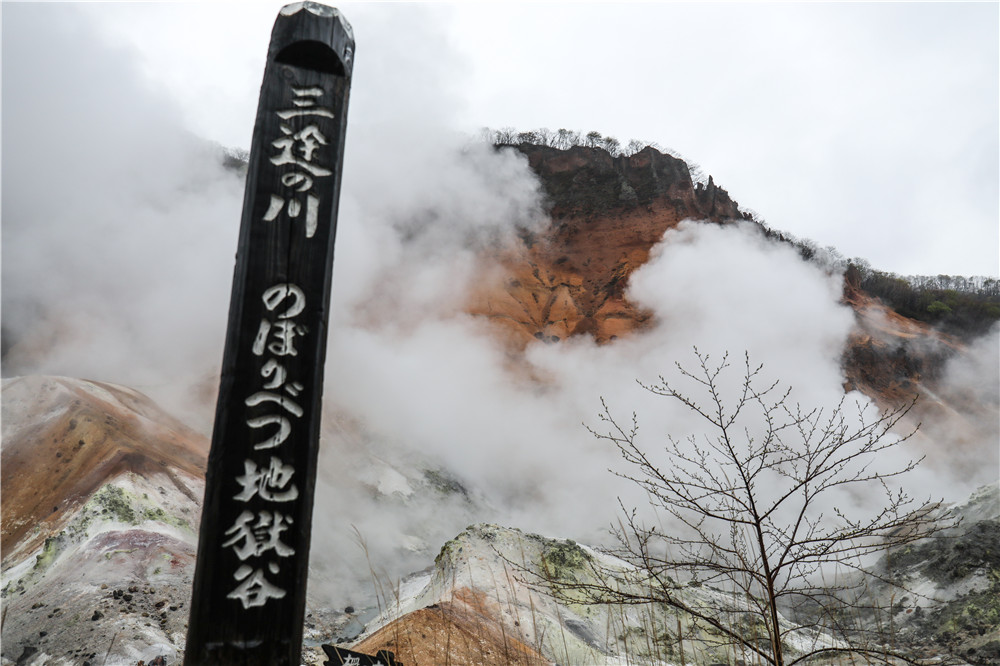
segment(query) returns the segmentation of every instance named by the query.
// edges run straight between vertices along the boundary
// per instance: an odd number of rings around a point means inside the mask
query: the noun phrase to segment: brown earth
[[[850,335],[843,359],[846,382],[844,388],[860,390],[886,407],[911,400],[920,393],[922,384],[933,385],[940,375],[947,359],[966,348],[960,341],[925,324],[902,316],[845,280],[843,302],[851,306],[855,313],[856,326]]]
[[[517,637],[505,633],[497,604],[489,602],[483,593],[464,588],[457,589],[453,599],[410,613],[380,629],[351,648],[366,654],[373,654],[384,649],[394,653],[396,660],[408,666],[440,666],[446,664],[477,666],[501,666],[505,665],[534,666],[548,665],[552,663]]]
[[[155,406],[146,396],[127,388],[101,383],[62,378],[28,376],[3,382],[3,434],[0,481],[4,492],[0,541],[5,565],[21,555],[37,550],[48,535],[57,533],[81,505],[101,486],[126,471],[148,478],[157,473],[166,474],[178,489],[189,495],[193,492],[173,473],[178,470],[200,479],[204,473],[209,442],[204,438]]]

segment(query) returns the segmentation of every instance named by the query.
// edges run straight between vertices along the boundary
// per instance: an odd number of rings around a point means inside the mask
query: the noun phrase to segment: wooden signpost
[[[208,468],[185,658],[186,666],[231,665],[296,666],[300,664],[333,256],[354,45],[351,27],[337,10],[311,1],[284,6],[273,27],[252,141],[215,423]]]
[[[328,658],[324,666],[405,666],[400,662],[396,661],[393,652],[385,650],[378,651],[376,655],[368,655],[340,647],[325,644],[321,646]]]

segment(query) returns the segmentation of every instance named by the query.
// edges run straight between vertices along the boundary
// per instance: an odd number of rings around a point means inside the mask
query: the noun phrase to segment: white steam
[[[182,129],[169,102],[144,87],[128,53],[97,45],[83,15],[66,6],[17,4],[4,8],[3,59],[3,321],[5,374],[46,373],[116,381],[153,389],[190,378],[183,373],[214,371],[218,364],[226,310],[242,190],[241,178],[220,166],[220,152]],[[38,34],[45,34],[45,48],[39,48]]]
[[[698,429],[684,413],[639,389],[634,379],[653,382],[697,347],[714,355],[747,351],[774,377],[792,385],[803,404],[834,404],[843,395],[840,356],[853,320],[849,309],[839,304],[840,279],[802,262],[790,248],[771,245],[750,228],[687,223],[668,233],[648,264],[633,274],[629,296],[656,314],[653,328],[603,347],[584,337],[529,348],[526,358],[545,382],[530,381],[516,371],[484,326],[460,310],[482,247],[509,242],[519,230],[544,225],[538,184],[521,155],[472,144],[450,128],[463,68],[442,38],[432,58],[424,47],[435,22],[426,9],[406,4],[391,12],[359,12],[351,21],[365,40],[356,57],[340,213],[325,393],[327,401],[313,547],[314,591],[333,601],[346,601],[370,575],[355,534],[361,533],[375,567],[393,577],[429,563],[429,553],[471,521],[488,519],[557,536],[597,540],[616,514],[616,496],[638,506],[646,500],[606,471],[619,465],[616,453],[592,438],[580,423],[594,424],[602,395],[618,415],[636,410],[651,447],[666,431],[682,436]],[[218,165],[217,151],[185,132],[169,103],[148,90],[124,51],[112,51],[95,39],[84,17],[72,8],[14,4],[3,8],[3,242],[4,374],[65,374],[134,385],[176,409],[193,405],[194,381],[215,375],[220,363],[242,196],[241,179]],[[201,411],[186,415],[199,424],[209,423],[212,400],[200,399]],[[463,491],[434,495],[426,490],[442,480]],[[46,49],[34,41],[44,25]]]

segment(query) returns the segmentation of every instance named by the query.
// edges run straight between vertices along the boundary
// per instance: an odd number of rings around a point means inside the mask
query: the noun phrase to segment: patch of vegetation
[[[125,492],[122,488],[111,485],[105,485],[93,496],[92,501],[101,508],[101,514],[128,524],[138,524],[137,517]]]
[[[809,239],[800,240],[790,234],[769,228],[764,221],[751,217],[768,239],[792,245],[803,259],[836,270],[843,270],[847,283],[877,298],[900,315],[935,326],[944,332],[967,341],[985,334],[1000,320],[1000,279],[983,276],[901,276],[894,273],[876,270],[863,258],[846,259],[832,247],[821,248]]]
[[[444,567],[462,553],[464,549],[459,537],[445,542],[435,559],[435,565],[440,568]]]
[[[249,159],[249,151],[242,148],[232,147],[222,148],[221,163],[224,168],[240,175],[245,175],[248,169]]]
[[[168,514],[162,507],[156,506],[151,506],[143,509],[140,522],[145,521],[154,521],[173,526],[181,529],[190,530],[190,524],[186,519]]]
[[[62,548],[62,541],[60,538],[61,534],[56,536],[46,538],[41,552],[36,556],[36,560],[33,571],[43,571],[51,565],[58,555]]]
[[[423,475],[428,484],[436,491],[442,495],[449,496],[458,494],[467,500],[470,499],[468,491],[463,484],[454,477],[442,470],[434,470],[428,469],[423,471]]]
[[[87,506],[97,516],[131,525],[138,525],[145,521],[155,521],[183,529],[190,529],[190,524],[186,519],[172,515],[151,501],[147,493],[140,498],[133,495],[120,487],[108,484],[93,495]],[[84,531],[91,517],[85,513],[78,531]]]
[[[550,541],[542,551],[541,560],[544,576],[551,582],[574,582],[580,579],[581,572],[585,572],[591,565],[593,561],[593,557],[575,542],[571,540],[564,541]]]
[[[943,605],[934,611],[923,614],[920,625],[922,634],[940,644],[961,644],[993,631],[1000,625],[1000,570],[992,570],[989,575],[992,583],[988,589],[974,592],[958,600]],[[978,649],[971,653],[966,652],[964,656],[972,664],[997,663],[989,659],[990,649]]]
[[[961,536],[936,539],[910,545],[898,551],[890,552],[886,561],[890,570],[898,571],[919,566],[925,576],[940,584],[947,584],[959,581],[978,570],[995,571],[1000,570],[1000,521],[985,520],[972,524]]]
[[[967,340],[986,333],[1000,318],[1000,282],[994,278],[951,276],[946,275],[901,277],[892,273],[881,272],[852,262],[848,267],[848,280],[852,279],[866,292],[880,299],[900,315],[936,326],[948,333]]]

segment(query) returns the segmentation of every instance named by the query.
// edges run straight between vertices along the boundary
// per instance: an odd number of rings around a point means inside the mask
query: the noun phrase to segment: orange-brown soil
[[[4,430],[0,476],[3,492],[2,530],[0,540],[5,562],[13,553],[35,551],[48,535],[57,533],[64,523],[100,487],[124,471],[147,477],[155,473],[165,474],[186,494],[193,492],[173,475],[176,469],[196,477],[203,477],[209,441],[158,409],[149,399],[137,392],[113,385],[58,378],[23,377],[4,382],[3,394]],[[18,409],[30,405],[33,413],[24,418]]]
[[[523,234],[521,245],[494,251],[484,258],[484,266],[465,310],[492,321],[511,350],[521,350],[534,339],[552,343],[574,335],[591,335],[598,343],[606,343],[643,326],[651,315],[628,301],[624,295],[630,273],[648,260],[650,249],[685,218],[702,219],[720,223],[746,218],[725,191],[712,184],[694,186],[685,163],[649,148],[629,157],[613,158],[604,151],[580,147],[564,150],[537,146],[521,146],[533,169],[539,174],[551,207],[552,224],[543,234]]]
[[[351,648],[370,655],[384,649],[394,652],[396,659],[407,666],[440,666],[447,664],[474,666],[540,666],[552,663],[523,642],[520,636],[505,633],[496,603],[488,603],[483,593],[460,587],[451,601],[443,602],[408,614],[382,628]]]
[[[850,335],[843,358],[847,389],[858,389],[887,408],[911,400],[921,391],[921,385],[936,380],[947,358],[965,347],[961,342],[932,328],[928,325],[902,316],[884,305],[879,301],[849,284],[845,284],[843,301],[855,311],[856,326]]]

